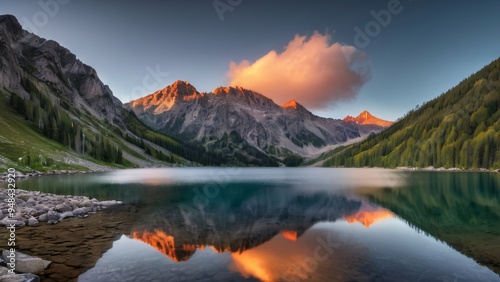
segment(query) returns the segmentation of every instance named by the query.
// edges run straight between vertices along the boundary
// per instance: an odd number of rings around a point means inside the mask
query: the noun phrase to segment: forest
[[[334,155],[323,163],[324,166],[367,167],[436,167],[468,169],[500,169],[500,58],[492,63],[463,81],[449,91],[430,101],[410,111],[402,118],[381,134],[375,135],[360,143],[352,145]]]

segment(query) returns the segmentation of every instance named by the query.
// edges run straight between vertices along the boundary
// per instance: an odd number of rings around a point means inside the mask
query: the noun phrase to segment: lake
[[[104,252],[94,265],[79,276],[79,281],[500,281],[500,175],[493,173],[400,171],[381,169],[281,168],[163,168],[159,169],[138,169],[78,175],[63,175],[34,178],[19,182],[18,188],[60,194],[84,195],[104,200],[119,200],[140,207],[131,227]]]

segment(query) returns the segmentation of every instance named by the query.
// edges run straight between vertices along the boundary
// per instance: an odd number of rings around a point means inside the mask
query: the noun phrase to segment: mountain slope
[[[356,138],[368,136],[369,133],[383,131],[383,127],[375,125],[366,125],[319,117],[314,115],[294,100],[280,106],[276,104],[270,99],[258,93],[239,87],[220,87],[209,93],[200,93],[191,85],[184,81],[177,81],[171,85],[161,90],[142,98],[130,102],[124,105],[133,110],[140,119],[153,128],[175,136],[181,139],[200,144],[206,147],[208,151],[224,155],[231,155],[243,162],[268,165],[281,161],[290,156],[310,157],[316,155],[329,146],[342,144]]]
[[[336,154],[323,164],[327,166],[352,166],[357,167],[368,166],[391,167],[407,166],[416,167],[454,167],[466,169],[471,168],[487,168],[491,169],[500,168],[500,58],[468,78],[452,89],[417,109],[411,111],[403,118],[381,134],[354,145]]]
[[[367,111],[363,111],[361,114],[356,117],[348,116],[346,116],[343,120],[343,121],[348,122],[354,122],[359,124],[368,125],[377,125],[385,127],[389,127],[394,123],[392,122],[380,119],[372,115]]]
[[[35,170],[80,169],[84,168],[101,169],[113,167],[160,166],[176,163],[187,164],[186,159],[209,164],[218,162],[205,154],[204,148],[189,146],[181,141],[156,132],[140,122],[134,114],[124,109],[122,104],[112,93],[108,86],[102,83],[94,69],[78,60],[74,54],[54,41],[46,40],[24,30],[15,17],[8,15],[0,16],[0,101],[2,109],[0,115],[5,126],[0,129],[0,170],[13,166],[24,171]]]

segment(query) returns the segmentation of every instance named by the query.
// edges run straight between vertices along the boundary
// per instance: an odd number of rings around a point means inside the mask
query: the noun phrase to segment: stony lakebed
[[[47,225],[56,224],[68,218],[84,218],[110,207],[122,204],[122,202],[113,200],[109,201],[102,201],[84,196],[58,195],[36,191],[29,191],[18,189],[12,189],[0,188],[0,226],[3,226],[4,232],[9,232],[9,228],[14,235],[16,229],[36,227],[42,225]],[[7,242],[1,242],[4,247],[0,261],[0,281],[41,281],[36,274],[45,270],[51,262],[37,257],[27,255],[18,251],[12,252]],[[10,270],[9,263],[15,254],[15,275]]]

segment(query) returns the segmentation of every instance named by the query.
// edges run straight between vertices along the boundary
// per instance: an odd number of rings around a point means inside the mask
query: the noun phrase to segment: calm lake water
[[[81,275],[78,281],[500,281],[500,175],[492,173],[440,172],[410,172],[375,169],[277,168],[171,168],[165,169],[140,169],[81,175],[43,177],[20,182],[19,188],[61,194],[84,195],[104,200],[115,199],[142,206],[132,230],[113,243],[113,247],[103,254],[94,267]]]

